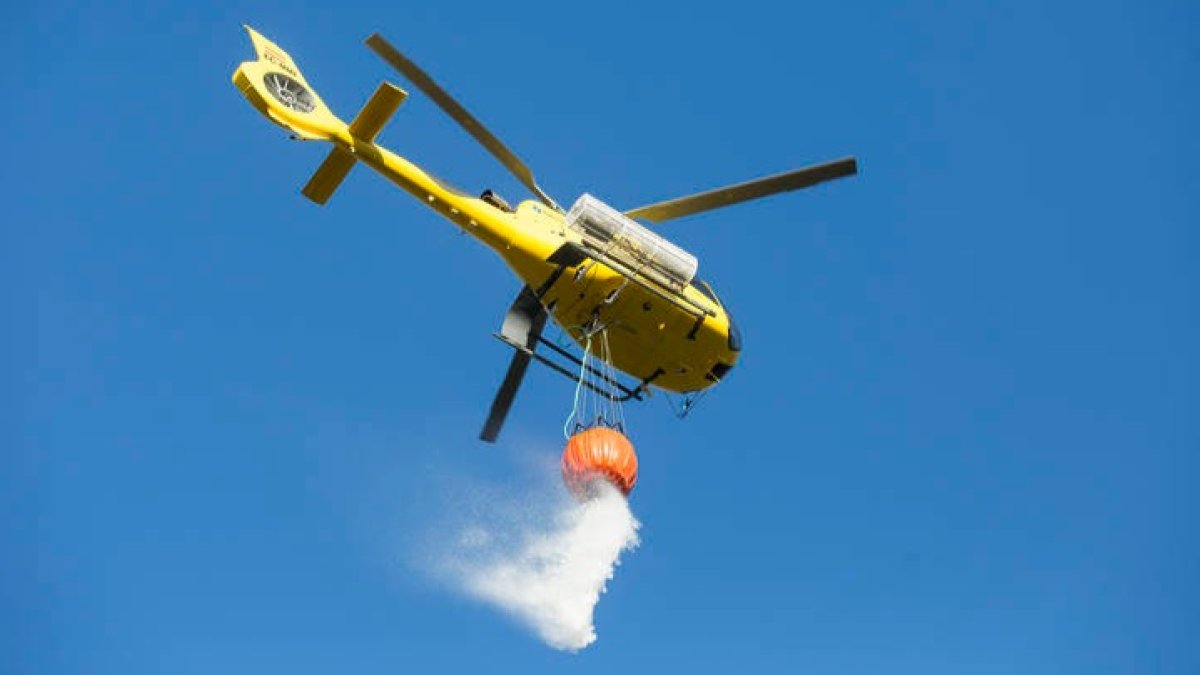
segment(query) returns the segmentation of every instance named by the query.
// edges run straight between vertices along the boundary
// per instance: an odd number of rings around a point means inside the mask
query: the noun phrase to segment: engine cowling
[[[575,203],[566,215],[565,224],[582,235],[585,244],[600,254],[616,260],[636,272],[646,274],[658,281],[679,289],[688,286],[698,271],[698,259],[691,254],[594,197],[585,193]]]

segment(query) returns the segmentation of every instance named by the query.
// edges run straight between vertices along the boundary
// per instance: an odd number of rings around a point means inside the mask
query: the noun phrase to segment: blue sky
[[[504,672],[650,670],[665,672],[1196,672],[1200,667],[1200,545],[1196,540],[1198,282],[1200,14],[1192,2],[1100,3],[747,3],[679,6],[632,3],[335,4],[303,10],[289,3],[40,5],[4,9],[1,80],[7,93],[4,243],[8,431],[0,449],[0,649],[7,673]],[[859,178],[661,226],[661,231],[691,251],[741,322],[747,349],[738,370],[682,424],[657,400],[628,412],[643,471],[631,505],[644,524],[642,547],[626,560],[596,613],[600,642],[577,656],[554,653],[502,616],[434,587],[404,564],[465,483],[521,489],[531,463],[557,455],[571,388],[543,371],[531,374],[498,448],[474,440],[509,354],[491,336],[518,284],[491,253],[361,167],[324,209],[298,195],[324,150],[291,141],[245,104],[228,78],[253,53],[240,23],[252,24],[292,53],[327,103],[348,120],[389,70],[360,42],[377,29],[429,69],[533,166],[544,188],[566,203],[585,190],[624,208],[853,153],[862,163]],[[517,183],[417,93],[382,134],[382,142],[461,186],[524,198]]]

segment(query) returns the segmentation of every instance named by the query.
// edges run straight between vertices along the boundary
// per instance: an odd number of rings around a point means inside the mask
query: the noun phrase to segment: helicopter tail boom
[[[250,27],[246,26],[258,58],[241,64],[233,75],[233,82],[253,106],[269,119],[292,133],[293,138],[305,140],[325,140],[333,143],[334,147],[301,192],[315,203],[323,204],[331,197],[357,161],[359,152],[370,148],[380,132],[408,95],[405,91],[387,82],[383,82],[349,125],[334,115],[317,94],[288,53]]]

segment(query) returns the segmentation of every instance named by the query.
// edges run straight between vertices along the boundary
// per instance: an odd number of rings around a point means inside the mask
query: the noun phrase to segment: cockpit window
[[[739,329],[732,316],[717,297],[715,292],[709,283],[699,278],[693,280],[691,286],[724,309],[729,323],[728,342],[728,346],[731,351],[738,352],[742,351],[742,337]]]
[[[694,288],[703,294],[703,295],[719,305],[721,304],[711,286],[705,281],[701,279],[694,279],[691,285]]]
[[[728,346],[731,351],[738,352],[742,351],[742,337],[739,329],[731,314],[730,315],[727,309],[726,314],[729,323],[728,342]]]

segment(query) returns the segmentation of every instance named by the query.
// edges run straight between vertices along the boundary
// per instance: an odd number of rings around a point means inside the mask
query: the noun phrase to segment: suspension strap
[[[573,398],[572,408],[563,425],[564,437],[569,440],[572,435],[584,429],[602,425],[624,433],[626,424],[622,403],[612,383],[617,382],[618,375],[614,365],[607,327],[600,325],[596,318],[589,325],[581,330],[583,341],[583,353]]]
[[[567,441],[580,425],[580,404],[585,384],[585,379],[589,373],[587,364],[591,350],[592,333],[584,331],[586,340],[580,366],[580,373],[577,381],[573,399],[573,406],[564,423],[563,430],[564,436]],[[574,428],[571,427],[574,420]]]

